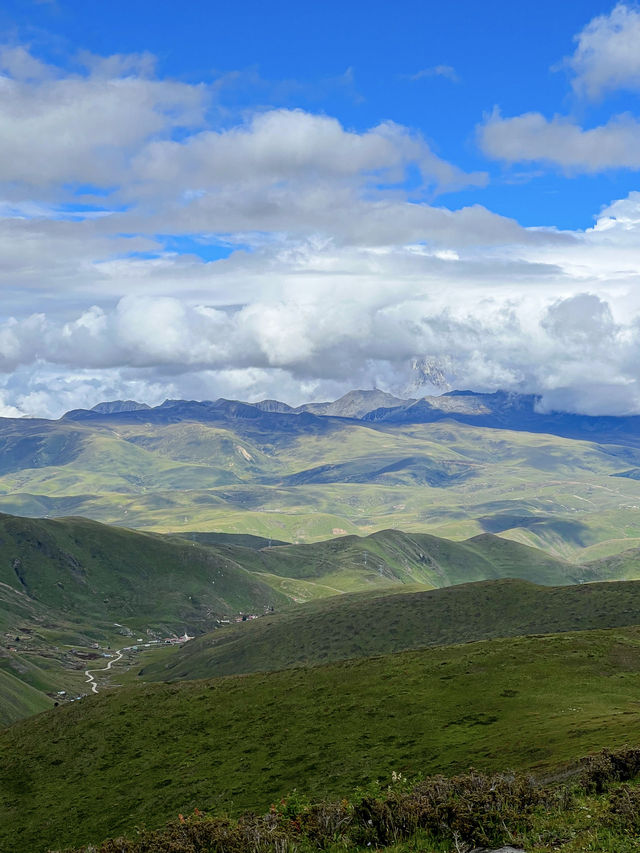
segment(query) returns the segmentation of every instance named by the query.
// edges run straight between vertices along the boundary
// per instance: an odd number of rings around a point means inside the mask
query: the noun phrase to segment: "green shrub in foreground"
[[[438,775],[412,784],[395,772],[389,786],[374,784],[344,800],[310,804],[295,791],[262,815],[247,813],[236,819],[204,815],[199,811],[171,822],[162,830],[139,830],[136,840],[111,839],[98,846],[81,847],[67,853],[249,853],[289,853],[322,850],[381,849],[414,838],[419,846],[401,849],[468,851],[477,846],[499,846],[537,831],[548,816],[553,816],[552,823],[571,813],[577,795],[611,793],[603,807],[604,822],[627,849],[633,849],[640,830],[640,788],[625,783],[640,776],[640,749],[627,748],[613,752],[608,749],[581,761],[574,786],[543,786],[532,777],[516,774],[487,775],[473,771],[449,778]],[[566,826],[573,822],[567,817]]]

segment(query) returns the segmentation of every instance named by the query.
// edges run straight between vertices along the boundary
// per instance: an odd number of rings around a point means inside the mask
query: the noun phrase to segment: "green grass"
[[[7,725],[47,709],[53,707],[53,700],[42,691],[32,687],[23,680],[0,668],[0,725]]]
[[[485,534],[464,542],[454,542],[429,535],[388,530],[365,537],[346,536],[312,544],[263,547],[266,540],[239,536],[248,547],[239,546],[231,536],[189,533],[191,540],[135,532],[76,518],[39,520],[2,516],[0,520],[0,626],[4,634],[0,649],[10,667],[11,690],[0,688],[6,707],[33,709],[31,688],[39,690],[42,707],[61,689],[84,690],[77,676],[69,681],[68,671],[86,669],[85,652],[70,659],[67,649],[72,644],[88,650],[93,642],[120,647],[126,636],[162,637],[168,632],[199,634],[215,628],[219,619],[235,617],[239,612],[262,614],[266,608],[286,609],[291,604],[360,591],[384,591],[417,586],[429,588],[511,576],[546,584],[564,584],[587,579],[634,577],[634,555],[579,567],[518,543]],[[406,638],[400,645],[372,646],[368,640],[356,641],[346,625],[344,638],[329,643],[327,633],[319,659],[373,653],[415,645]],[[45,680],[30,678],[31,669],[12,647],[29,656],[36,670],[48,672]],[[29,686],[22,705],[15,705],[15,677]],[[15,717],[15,710],[1,718],[5,722]],[[341,644],[348,652],[335,655]],[[27,633],[14,643],[13,635]]]
[[[627,447],[605,446],[547,435],[473,427],[452,421],[413,425],[367,424],[333,419],[310,424],[293,415],[277,433],[248,418],[207,423],[154,424],[99,421],[81,422],[1,421],[0,446],[5,452],[0,473],[0,508],[10,512],[33,515],[82,515],[109,523],[159,531],[221,531],[298,542],[318,541],[346,533],[365,534],[391,527],[459,539],[490,531],[543,549],[563,559],[584,563],[583,550],[589,558],[624,551],[628,539],[640,539],[640,511],[637,502],[637,481],[616,475],[638,463],[638,451]]]
[[[476,641],[491,638],[629,626],[638,624],[640,611],[640,582],[601,583],[567,587],[543,587],[517,580],[499,580],[460,585],[432,591],[358,593],[320,600],[246,623],[233,625],[196,639],[159,661],[153,655],[139,672],[144,681],[190,679],[279,669],[351,658],[365,657],[411,649]]]
[[[167,634],[211,630],[220,618],[238,615],[238,611],[263,612],[265,607],[286,605],[290,599],[225,555],[194,543],[112,528],[84,519],[39,520],[0,516],[0,683],[0,725],[49,706],[59,690],[66,690],[75,695],[85,691],[83,670],[89,666],[85,658],[70,651],[75,645],[83,649],[82,654],[98,654],[90,649],[92,642],[99,642],[103,648],[133,642],[126,637],[161,637]]]
[[[640,720],[640,629],[633,628],[490,641],[270,673],[124,689],[92,697],[23,721],[0,733],[0,845],[14,853],[37,853],[51,847],[90,842],[133,829],[142,822],[155,827],[179,812],[262,809],[294,788],[312,798],[336,797],[376,778],[388,779],[392,770],[413,776],[464,770],[471,764],[481,770],[516,768],[547,772],[602,746],[615,747],[636,739]]]
[[[215,546],[216,552],[227,556],[298,600],[368,589],[389,589],[400,584],[419,585],[431,588],[491,578],[516,577],[546,584],[570,583],[599,577],[596,565],[588,569],[552,557],[539,550],[490,535],[482,535],[464,542],[455,542],[430,535],[392,530],[384,530],[366,537],[347,536],[305,545],[286,545],[249,550],[222,545]]]
[[[138,630],[148,627],[150,619],[158,625],[214,624],[216,617],[287,600],[248,572],[211,549],[181,540],[173,540],[103,525],[85,519],[39,520],[0,516],[0,582],[22,601],[25,597],[35,604],[84,623],[126,621]]]

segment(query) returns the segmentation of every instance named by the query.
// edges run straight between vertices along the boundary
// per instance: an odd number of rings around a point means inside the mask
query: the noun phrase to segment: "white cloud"
[[[581,172],[593,173],[611,169],[625,168],[640,169],[640,122],[628,114],[614,117],[604,125],[586,130],[582,128],[569,119],[557,116],[549,120],[539,113],[530,113],[504,119],[496,109],[492,115],[479,127],[479,138],[482,149],[488,156],[510,163],[537,161],[551,163],[574,173]]]
[[[205,88],[172,81],[152,79],[139,73],[142,65],[148,71],[149,61],[138,57],[130,61],[122,57],[113,57],[102,62],[95,60],[88,72],[70,73],[45,64],[34,58],[23,48],[4,49],[0,58],[0,115],[3,131],[0,137],[0,181],[35,189],[49,188],[66,182],[111,185],[120,181],[126,173],[128,159],[146,139],[179,126],[192,126],[201,122],[206,95]]]
[[[636,5],[618,3],[610,13],[595,17],[575,38],[577,45],[575,52],[563,64],[575,74],[572,84],[577,94],[595,100],[608,92],[621,89],[640,90],[640,11]]]
[[[594,228],[582,233],[528,228],[476,204],[455,211],[434,202],[434,195],[446,188],[483,185],[485,175],[466,173],[436,155],[421,135],[388,121],[367,130],[347,128],[334,117],[297,110],[267,109],[219,127],[205,111],[211,90],[158,78],[152,56],[81,57],[77,73],[41,63],[23,49],[5,52],[0,82],[0,114],[8,133],[0,142],[0,412],[54,415],[110,397],[137,398],[154,404],[166,397],[279,397],[291,402],[336,396],[354,386],[376,386],[402,393],[412,384],[411,361],[427,358],[444,368],[451,386],[543,392],[547,401],[561,390],[580,410],[640,411],[640,274],[640,202],[634,193],[603,210]],[[563,134],[579,135],[569,143],[589,170],[629,153],[602,131],[594,143],[583,141],[583,131],[538,118],[502,119],[496,115],[484,128],[506,160],[537,136],[532,158],[551,148],[569,165]],[[164,244],[164,234],[230,246],[230,257],[212,262]],[[81,197],[90,209],[80,208],[65,184],[93,182],[96,191]],[[405,186],[408,173],[423,184],[409,193]],[[516,131],[520,138],[510,149],[507,135]]]
[[[443,77],[453,82],[459,82],[459,77],[454,67],[446,64],[440,64],[422,69],[412,75],[408,75],[408,79],[415,81],[427,78],[439,77]]]
[[[133,162],[134,193],[153,198],[161,196],[179,200],[186,209],[221,198],[228,206],[228,192],[240,201],[233,207],[254,206],[261,221],[283,198],[287,206],[290,187],[297,193],[314,193],[318,202],[322,193],[375,187],[379,184],[402,184],[408,166],[416,166],[426,187],[442,189],[485,184],[487,175],[465,173],[435,155],[420,136],[393,122],[386,122],[362,133],[347,130],[334,118],[302,111],[280,109],[254,115],[247,123],[220,131],[209,130],[190,136],[184,141],[156,141],[146,146]]]
[[[510,164],[536,162],[560,167],[570,174],[593,173],[616,169],[640,169],[640,121],[630,113],[615,115],[602,124],[591,128],[581,126],[574,118],[557,115],[550,119],[537,112],[530,112],[504,119],[497,108],[477,127],[480,146],[487,155]],[[640,9],[635,5],[618,3],[610,13],[595,17],[575,38],[577,45],[575,52],[554,69],[567,68],[573,73],[572,84],[575,94],[593,100],[618,90],[640,90]]]

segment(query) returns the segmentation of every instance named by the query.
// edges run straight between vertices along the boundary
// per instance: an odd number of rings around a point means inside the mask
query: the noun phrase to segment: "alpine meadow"
[[[4,0],[0,22],[0,853],[640,853],[640,186],[640,6],[633,0],[456,3],[272,2]]]

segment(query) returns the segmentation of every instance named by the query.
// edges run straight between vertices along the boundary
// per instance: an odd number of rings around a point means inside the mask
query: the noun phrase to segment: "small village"
[[[171,646],[180,646],[195,638],[186,631],[180,635],[158,636],[158,632],[151,628],[146,629],[147,638],[137,635],[134,643],[112,650],[111,645],[105,645],[95,641],[86,646],[64,644],[58,647],[42,649],[42,640],[34,630],[24,625],[4,633],[0,655],[6,657],[10,668],[20,671],[26,670],[24,662],[20,659],[22,655],[30,656],[43,654],[47,657],[56,656],[64,661],[64,667],[69,673],[82,670],[94,693],[98,693],[98,686],[91,673],[111,670],[112,665],[120,661],[126,652],[134,654],[143,650]],[[85,692],[79,693],[70,689],[68,682],[63,689],[49,691],[47,695],[53,700],[55,705],[82,700],[89,694]],[[263,614],[239,612],[237,615],[216,620],[216,627],[222,627],[254,620],[273,611],[273,607],[267,607]],[[135,632],[119,623],[113,623],[113,628],[126,637],[133,637]],[[99,669],[83,669],[87,663],[97,661],[100,657],[107,661],[106,667]]]

